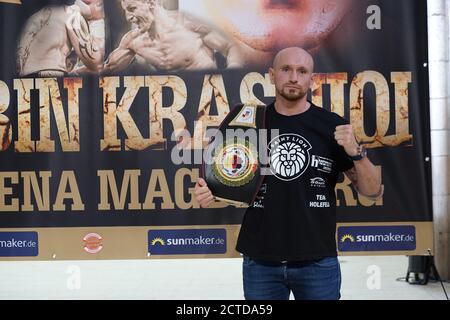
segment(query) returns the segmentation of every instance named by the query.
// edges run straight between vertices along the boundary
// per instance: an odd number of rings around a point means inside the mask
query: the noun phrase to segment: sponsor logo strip
[[[415,226],[346,226],[338,227],[338,247],[339,251],[391,251],[410,250],[412,251],[416,249],[416,233]]]
[[[26,257],[28,256],[33,257],[38,256],[38,232],[0,232],[0,257]]]
[[[150,254],[155,255],[186,254],[222,254],[226,253],[226,229],[180,229],[176,230],[152,230],[148,231],[148,250]]]

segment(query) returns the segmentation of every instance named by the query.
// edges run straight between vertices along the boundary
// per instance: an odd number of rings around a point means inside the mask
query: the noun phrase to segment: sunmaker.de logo
[[[339,227],[337,233],[338,247],[339,251],[401,251],[405,250],[407,251],[416,249],[416,238],[415,227],[406,225],[407,226],[347,226]]]
[[[160,255],[173,254],[221,254],[226,253],[226,229],[175,229],[173,230],[150,230],[148,233],[148,250],[150,254]]]

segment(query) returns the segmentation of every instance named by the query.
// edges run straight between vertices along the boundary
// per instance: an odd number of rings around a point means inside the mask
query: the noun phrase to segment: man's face
[[[296,101],[302,99],[307,93],[311,85],[311,81],[313,69],[313,61],[309,54],[301,52],[295,49],[292,49],[282,53],[274,63],[274,65],[269,71],[271,81],[275,86],[277,93],[288,101]]]
[[[298,46],[308,49],[316,48],[339,24],[354,0],[213,0],[203,0],[204,5],[214,21],[227,32],[256,50],[267,51],[276,51],[285,47]]]
[[[121,0],[122,9],[124,10],[127,21],[138,26],[139,28],[144,29],[149,29],[153,21],[153,12],[154,4],[153,6],[154,1],[148,0]]]

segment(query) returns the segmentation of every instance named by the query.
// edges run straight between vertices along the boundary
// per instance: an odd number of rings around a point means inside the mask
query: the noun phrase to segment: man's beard
[[[307,92],[300,89],[295,90],[295,92],[291,92],[292,89],[287,88],[283,87],[281,90],[277,90],[280,96],[281,96],[287,100],[290,101],[297,101],[303,99],[307,93]]]

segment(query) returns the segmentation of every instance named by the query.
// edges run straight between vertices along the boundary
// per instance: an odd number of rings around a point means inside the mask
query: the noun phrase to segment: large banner
[[[381,254],[422,255],[433,249],[428,92],[426,2],[421,0],[153,0],[7,0],[0,2],[1,31],[0,40],[0,259],[118,259],[236,257],[235,243],[245,209],[218,202],[208,209],[200,209],[193,197],[194,183],[199,176],[203,149],[211,133],[237,103],[271,103],[276,93],[269,80],[268,69],[276,52],[283,47],[300,46],[308,50],[315,58],[315,72],[309,96],[312,102],[345,117],[353,124],[357,137],[369,150],[369,156],[381,172],[385,191],[383,197],[376,202],[358,195],[344,175],[336,187],[338,218],[336,238],[340,254]],[[317,158],[317,166],[325,165]]]

